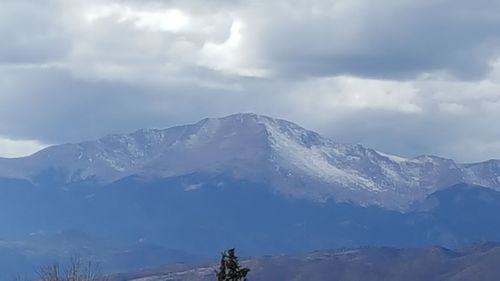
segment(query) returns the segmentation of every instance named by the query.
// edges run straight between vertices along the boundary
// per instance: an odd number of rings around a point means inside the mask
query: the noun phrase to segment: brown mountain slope
[[[341,281],[402,281],[448,281],[496,281],[500,280],[500,246],[495,244],[483,244],[458,251],[454,251],[440,247],[420,249],[370,248],[364,248],[352,250],[320,251],[301,256],[284,256],[255,258],[244,260],[243,264],[251,269],[249,281],[283,280],[304,281],[328,281],[332,280]],[[214,270],[215,266],[206,266],[192,267],[180,265],[133,274],[124,274],[112,276],[112,281],[181,281],[196,281],[215,280]]]

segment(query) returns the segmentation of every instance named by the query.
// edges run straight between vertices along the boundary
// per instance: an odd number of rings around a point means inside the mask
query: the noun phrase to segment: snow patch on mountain
[[[275,160],[277,164],[283,167],[289,166],[293,169],[324,182],[329,183],[342,184],[348,187],[358,186],[374,192],[382,191],[372,181],[364,177],[355,170],[351,169],[341,169],[329,162],[329,158],[338,153],[335,149],[329,148],[321,142],[320,138],[312,133],[294,126],[288,127],[283,131],[283,127],[279,127],[271,120],[265,120],[264,123],[269,134],[270,143],[274,152]]]
[[[387,154],[379,151],[376,151],[376,153],[377,153],[381,156],[388,158],[390,161],[398,163],[402,163],[408,161],[408,159],[406,158],[401,157],[394,155]]]

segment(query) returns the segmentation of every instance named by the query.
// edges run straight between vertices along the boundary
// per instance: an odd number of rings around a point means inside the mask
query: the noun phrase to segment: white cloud
[[[235,19],[231,25],[229,37],[223,42],[219,43],[211,41],[205,43],[200,52],[200,59],[198,62],[199,65],[206,66],[212,69],[243,76],[254,77],[265,77],[270,75],[269,71],[265,69],[260,69],[252,65],[252,60],[256,59],[248,50],[249,46],[244,44],[244,40],[245,40],[243,32],[245,28],[245,25],[242,21]]]
[[[136,10],[134,7],[126,5],[120,5],[118,3],[91,6],[84,15],[86,21],[91,24],[108,17],[116,17],[119,22],[132,22],[137,29],[146,29],[152,31],[158,31],[179,32],[188,28],[190,21],[190,17],[183,12],[177,9],[167,9],[161,8],[153,10]]]
[[[418,104],[419,99],[418,90],[410,82],[388,81],[341,76],[328,79],[320,79],[317,84],[325,83],[320,90],[326,96],[320,101],[324,104],[329,104],[337,108],[352,108],[357,110],[368,109],[378,109],[402,112],[405,113],[417,113],[422,110]]]
[[[447,103],[441,103],[438,105],[440,110],[445,113],[456,114],[460,114],[465,112],[466,110],[464,105],[451,102]]]
[[[26,156],[38,151],[43,148],[47,146],[37,141],[33,140],[13,140],[6,138],[0,137],[0,157],[4,157],[9,158]]]

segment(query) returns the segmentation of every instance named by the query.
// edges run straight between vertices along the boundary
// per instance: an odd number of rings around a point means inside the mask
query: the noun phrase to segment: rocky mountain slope
[[[358,145],[340,144],[290,122],[253,114],[238,114],[221,118],[205,119],[195,124],[175,127],[163,130],[141,130],[128,135],[111,135],[98,140],[50,147],[28,157],[13,159],[0,159],[0,178],[24,179],[36,184],[49,184],[59,187],[84,182],[104,185],[132,175],[148,179],[168,178],[196,173],[227,175],[240,180],[246,180],[259,184],[267,184],[276,192],[288,197],[323,202],[330,200],[341,202],[352,202],[364,206],[374,205],[397,210],[407,210],[412,204],[441,189],[461,182],[500,190],[500,161],[496,160],[471,164],[459,164],[452,160],[434,156],[424,156],[408,159],[386,154]]]

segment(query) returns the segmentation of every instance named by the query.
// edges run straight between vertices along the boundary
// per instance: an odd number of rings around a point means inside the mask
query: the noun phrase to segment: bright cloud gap
[[[14,140],[0,137],[0,157],[9,158],[21,157],[30,155],[46,147],[46,145],[34,140]]]

